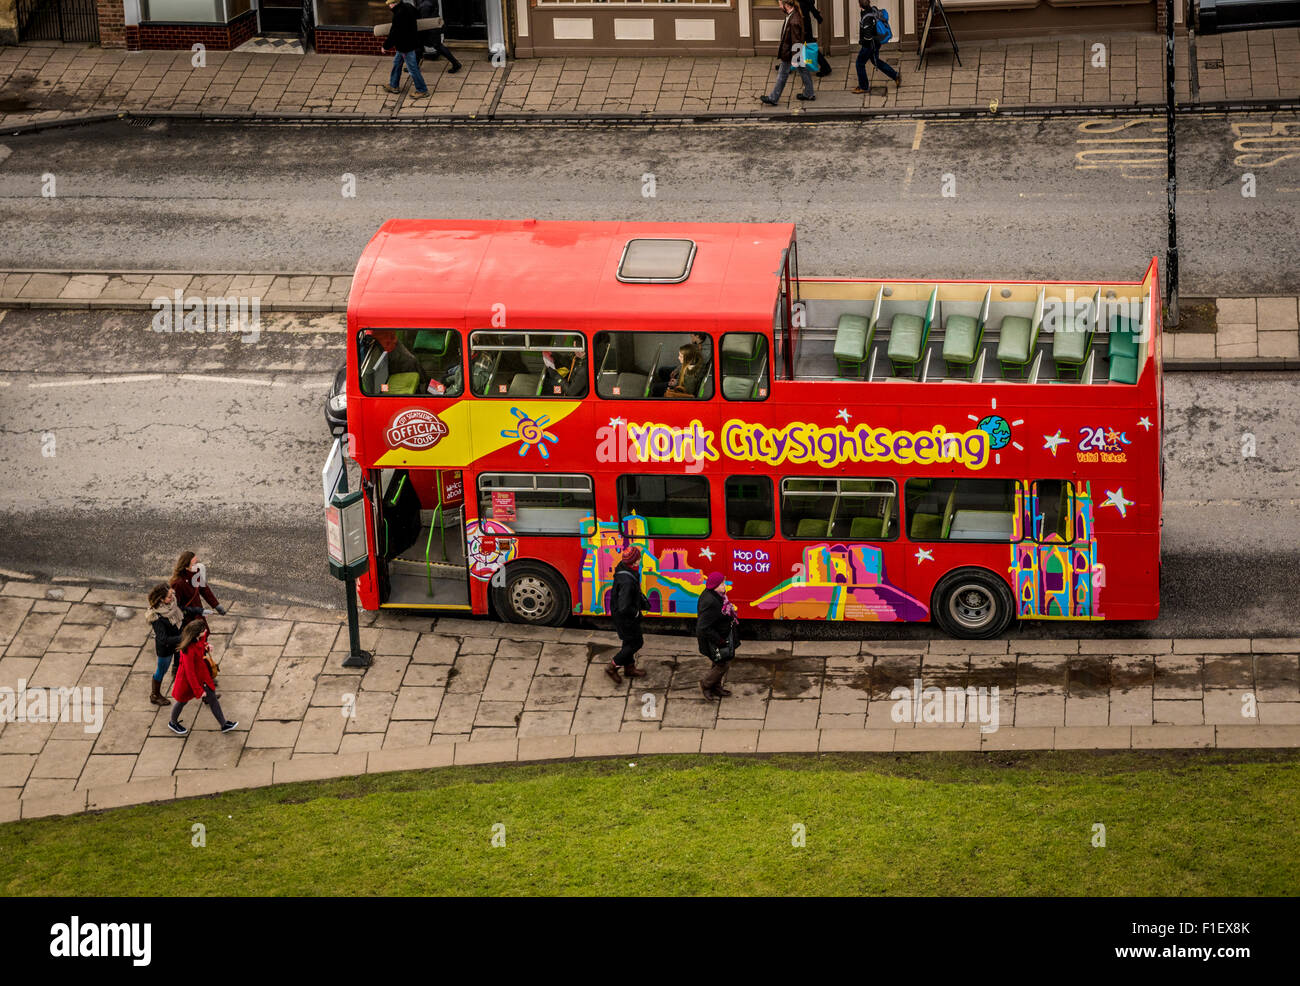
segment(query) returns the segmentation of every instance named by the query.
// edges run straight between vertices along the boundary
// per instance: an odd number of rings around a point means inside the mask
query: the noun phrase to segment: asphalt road
[[[208,561],[215,582],[232,598],[341,606],[341,589],[325,570],[319,475],[328,443],[321,402],[341,354],[341,334],[313,329],[324,323],[269,317],[258,346],[212,336],[160,335],[149,330],[149,315],[15,310],[0,323],[10,356],[0,374],[0,570],[127,582],[143,587],[167,572],[181,546],[192,546]],[[1161,619],[1152,623],[1072,624],[1069,632],[1091,636],[1192,636],[1295,635],[1300,616],[1300,538],[1295,531],[1300,498],[1300,374],[1175,374],[1166,376],[1167,474]],[[931,628],[800,623],[783,627],[828,636],[927,636]],[[1061,627],[1030,623],[1023,633],[1051,637]]]
[[[393,216],[794,220],[799,224],[803,273],[838,276],[1136,279],[1165,244],[1164,136],[1162,119],[1033,120],[590,127],[479,125],[404,127],[223,126],[160,122],[148,128],[115,123],[0,139],[0,233],[0,267],[276,271],[349,271],[376,226]],[[1294,293],[1295,230],[1300,223],[1300,130],[1293,116],[1185,117],[1178,132],[1182,290],[1187,296]],[[1245,174],[1254,175],[1254,197],[1243,196]],[[355,196],[344,195],[347,175],[355,177]]]

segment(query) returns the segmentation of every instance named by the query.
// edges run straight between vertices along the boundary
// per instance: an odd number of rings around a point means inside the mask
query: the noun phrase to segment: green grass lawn
[[[500,894],[1295,895],[1300,884],[1300,834],[1295,823],[1300,791],[1300,754],[1288,752],[961,754],[737,758],[677,757],[438,770],[302,784],[87,815],[0,825],[0,891],[7,895],[313,895]],[[193,824],[206,826],[206,848],[191,846]],[[1093,848],[1093,824],[1105,824],[1106,848]],[[505,847],[491,846],[493,825],[505,825]],[[806,827],[806,846],[791,845],[795,823]]]

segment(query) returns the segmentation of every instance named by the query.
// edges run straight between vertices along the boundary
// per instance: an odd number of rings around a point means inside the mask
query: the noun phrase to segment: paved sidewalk
[[[191,735],[179,739],[165,729],[169,710],[148,704],[148,680],[156,662],[138,593],[9,580],[0,591],[0,689],[18,689],[102,688],[104,718],[97,734],[78,722],[8,721],[0,726],[0,822],[299,780],[453,764],[677,752],[731,752],[1300,747],[1300,639],[1176,640],[1082,640],[746,642],[727,682],[735,694],[715,704],[704,700],[697,685],[707,666],[690,638],[648,634],[641,661],[649,676],[616,686],[603,671],[616,643],[612,633],[577,629],[539,629],[483,621],[366,613],[361,643],[377,655],[365,673],[342,668],[348,636],[341,613],[299,606],[233,606],[229,616],[211,618],[223,708],[241,727],[221,735],[207,709],[193,702],[183,716]],[[911,688],[919,678],[925,688],[986,689],[981,722],[898,721],[896,688]]]
[[[135,271],[0,271],[0,320],[6,308],[31,308],[128,310],[152,308],[153,298],[172,298],[177,290],[185,297],[257,297],[262,313],[286,313],[281,317],[264,318],[264,331],[299,330],[292,315],[319,315],[311,321],[312,331],[344,331],[344,319],[331,316],[345,311],[352,276],[343,273],[215,274]],[[1170,368],[1227,368],[1300,369],[1300,300],[1295,297],[1218,298],[1211,321],[1198,320],[1193,331],[1167,332],[1163,337],[1163,359]]]
[[[196,112],[228,114],[336,116],[341,114],[405,120],[425,117],[578,114],[773,114],[756,99],[775,79],[772,57],[550,58],[517,61],[499,69],[482,59],[468,59],[465,71],[451,77],[440,62],[430,64],[431,99],[419,101],[383,92],[391,63],[385,58],[210,51],[202,68],[193,67],[189,50],[140,52],[72,46],[34,45],[0,48],[0,126],[123,112]],[[835,74],[819,82],[817,103],[804,106],[792,100],[796,87],[787,88],[783,109],[812,113],[855,110],[931,110],[1064,105],[1122,106],[1164,102],[1164,40],[1153,33],[1075,36],[1013,43],[963,42],[960,67],[943,52],[927,58],[920,72],[914,50],[890,45],[885,57],[903,71],[899,86],[877,77],[872,96],[854,95],[853,52],[834,51]],[[1300,98],[1300,28],[1202,37],[1195,43],[1200,102]],[[1191,100],[1187,39],[1179,39],[1176,58],[1180,101]],[[1098,43],[1105,45],[1105,65],[1094,65]]]

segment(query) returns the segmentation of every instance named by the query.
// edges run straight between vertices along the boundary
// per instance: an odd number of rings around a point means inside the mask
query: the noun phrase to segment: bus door
[[[375,503],[375,554],[380,566],[381,605],[388,607],[469,609],[468,569],[466,563],[463,477],[460,470],[421,469],[380,470],[380,494]]]

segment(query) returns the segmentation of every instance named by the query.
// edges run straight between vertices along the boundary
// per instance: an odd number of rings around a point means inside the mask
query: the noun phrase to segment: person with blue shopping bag
[[[811,74],[803,53],[805,36],[802,16],[795,0],[781,0],[780,5],[786,16],[782,28],[778,50],[779,61],[777,78],[772,93],[760,95],[760,101],[767,105],[777,105],[779,99],[792,68],[799,70],[804,86],[804,91],[795,95],[799,100],[812,101],[816,99]]]

